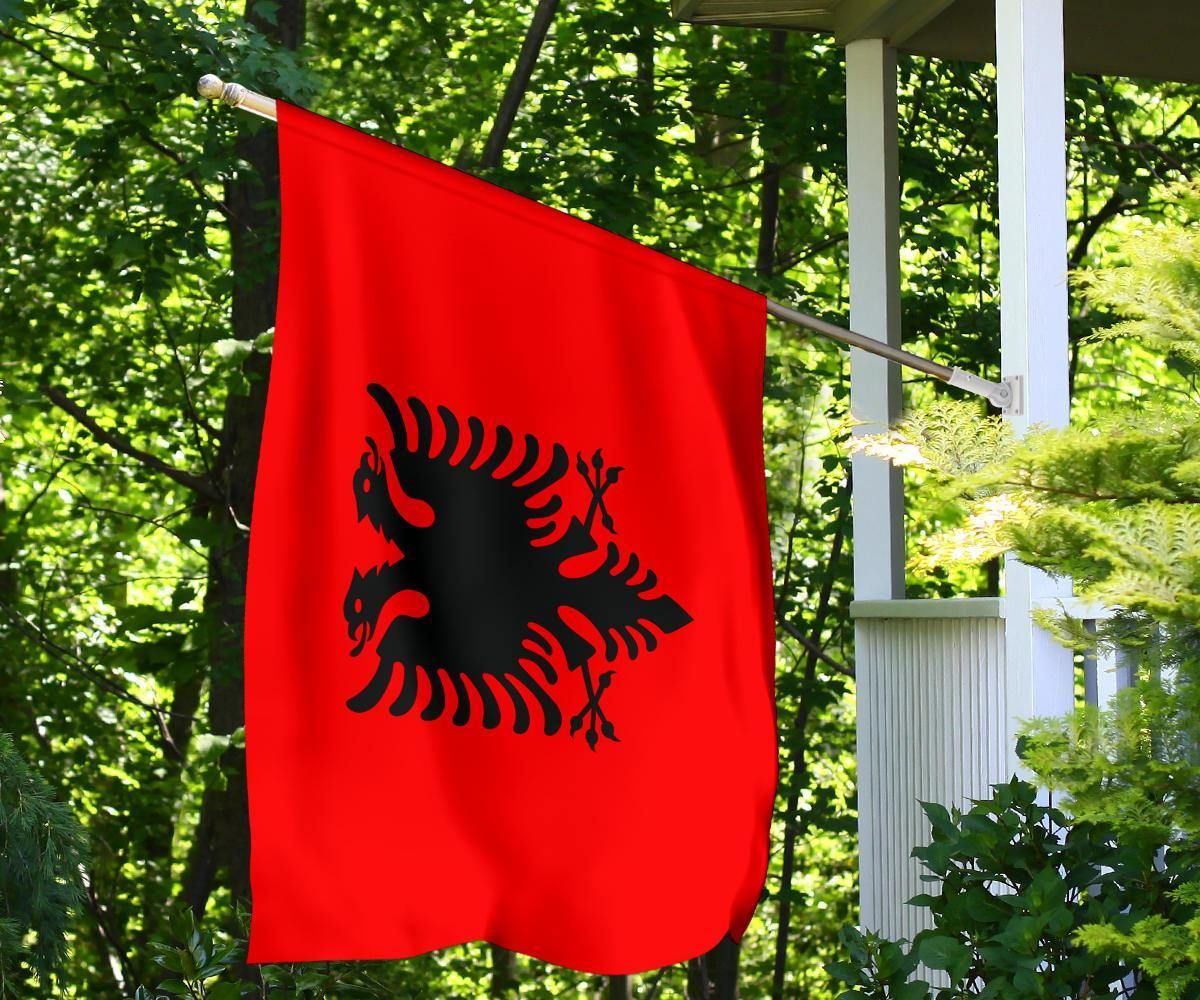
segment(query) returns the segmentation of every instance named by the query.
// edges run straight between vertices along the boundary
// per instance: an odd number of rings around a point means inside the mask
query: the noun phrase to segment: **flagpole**
[[[238,108],[272,121],[277,121],[276,101],[236,83],[226,83],[213,74],[206,74],[198,80],[197,91],[201,97],[211,100],[218,100],[231,107]]]
[[[1009,415],[1021,413],[1018,379],[1007,379],[997,383],[963,370],[942,365],[870,337],[806,314],[768,299],[767,312],[783,322],[806,329],[843,344],[884,358],[902,366],[916,370],[986,399]],[[200,77],[197,88],[200,96],[210,100],[218,100],[231,107],[246,111],[271,121],[277,121],[276,101],[236,83],[227,83],[211,73]]]

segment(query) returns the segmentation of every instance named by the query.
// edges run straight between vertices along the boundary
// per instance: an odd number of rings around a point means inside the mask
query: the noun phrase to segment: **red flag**
[[[277,331],[253,517],[246,623],[246,720],[252,841],[252,962],[401,957],[478,938],[590,973],[631,973],[688,959],[745,930],[764,881],[776,770],[773,688],[773,623],[761,432],[765,305],[761,296],[559,212],[297,108],[279,104],[283,226]]]

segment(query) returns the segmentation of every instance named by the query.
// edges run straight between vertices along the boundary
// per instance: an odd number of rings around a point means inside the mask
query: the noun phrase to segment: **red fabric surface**
[[[251,962],[403,957],[478,938],[588,973],[632,973],[688,959],[747,927],[764,881],[776,771],[771,593],[761,430],[765,311],[761,296],[574,218],[282,102],[278,107],[284,222],[277,332],[253,516],[246,626],[246,722],[251,818],[253,904]],[[523,616],[537,594],[522,566],[541,567],[541,596],[574,608],[616,588],[633,552],[639,560],[631,585],[655,573],[654,587],[613,597],[600,611],[565,611],[541,633],[547,672],[491,640]],[[536,476],[560,444],[570,464],[510,527],[490,497],[527,451],[527,434],[541,443]],[[352,627],[352,580],[390,563],[397,578],[425,580],[386,601],[369,636]],[[619,603],[658,597],[668,629],[627,630],[607,633]],[[550,534],[525,544],[525,515],[557,496],[562,508],[540,522]],[[499,467],[475,471],[497,447],[502,424],[515,442]],[[400,440],[371,384],[394,399],[409,439]],[[551,555],[589,535],[597,548],[556,566]],[[591,518],[593,459],[612,482]],[[473,676],[483,676],[501,717],[491,729]],[[578,634],[594,655],[582,665],[564,645],[553,637]],[[507,675],[510,668],[535,678],[551,707]],[[485,433],[476,456],[463,462],[473,416]],[[455,669],[468,699],[469,720],[456,724]],[[383,491],[357,493],[365,468],[387,480]],[[423,402],[434,427],[423,439],[410,396]],[[448,418],[460,429],[454,458],[436,455],[449,438]],[[590,713],[583,672],[604,689]],[[362,513],[360,503],[389,504],[399,516]],[[526,703],[530,727],[519,733],[517,699]],[[446,705],[432,712],[435,681]],[[562,724],[546,734],[555,708]]]

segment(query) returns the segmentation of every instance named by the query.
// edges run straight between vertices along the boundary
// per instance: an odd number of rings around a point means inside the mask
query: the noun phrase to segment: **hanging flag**
[[[253,515],[246,623],[246,724],[250,797],[253,902],[251,962],[400,958],[477,938],[582,971],[617,975],[688,960],[747,927],[764,881],[776,772],[773,685],[773,620],[761,431],[766,302],[758,295],[594,226],[282,102],[279,109],[283,218],[277,331]]]

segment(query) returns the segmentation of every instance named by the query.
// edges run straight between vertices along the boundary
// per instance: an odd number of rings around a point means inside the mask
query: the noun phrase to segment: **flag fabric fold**
[[[766,303],[754,293],[565,214],[282,102],[278,105],[283,219],[277,330],[253,512],[246,617],[246,723],[252,854],[251,962],[400,958],[478,938],[587,973],[632,973],[692,958],[747,927],[763,884],[776,775],[772,601],[761,432]]]

